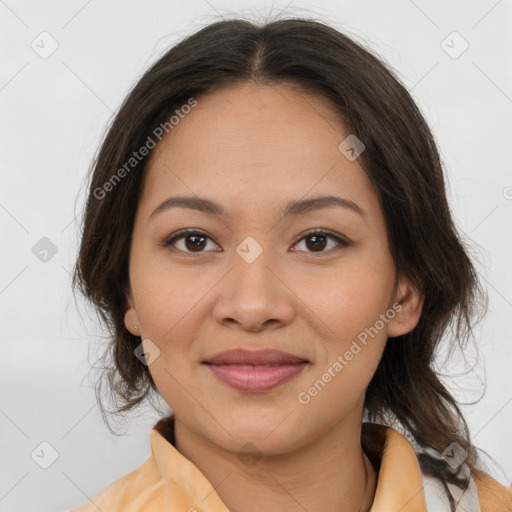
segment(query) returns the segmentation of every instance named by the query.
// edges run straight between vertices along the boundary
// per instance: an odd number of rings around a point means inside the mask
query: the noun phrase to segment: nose
[[[215,320],[224,326],[254,332],[266,329],[274,329],[290,324],[293,320],[295,313],[293,302],[293,293],[283,280],[279,272],[266,256],[264,251],[255,261],[248,262],[235,252],[233,256],[233,264],[231,269],[217,287],[218,295],[213,312]]]

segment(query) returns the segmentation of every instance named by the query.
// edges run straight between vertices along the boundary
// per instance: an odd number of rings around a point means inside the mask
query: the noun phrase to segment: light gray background
[[[510,143],[512,136],[511,1],[353,1],[253,2],[210,0],[128,2],[114,1],[47,2],[0,0],[2,65],[0,70],[1,142],[0,214],[2,245],[0,268],[0,306],[2,334],[0,417],[0,510],[7,512],[64,510],[83,503],[117,479],[142,464],[149,455],[149,432],[158,416],[148,408],[128,424],[125,437],[112,437],[102,422],[92,389],[88,357],[93,362],[101,336],[93,315],[77,312],[71,292],[69,273],[77,251],[77,214],[82,210],[84,177],[109,119],[140,74],[173,43],[206,24],[238,13],[262,20],[269,13],[296,16],[315,16],[365,41],[396,68],[424,112],[436,136],[447,171],[451,204],[459,227],[475,242],[480,272],[489,291],[489,313],[477,332],[479,355],[468,349],[468,361],[477,364],[472,372],[447,381],[458,398],[469,402],[481,396],[485,369],[488,378],[485,396],[477,405],[463,408],[476,443],[500,463],[505,473],[491,467],[492,474],[505,484],[512,473],[512,408],[510,319],[512,314],[511,248],[512,186]],[[45,471],[29,455],[45,440],[58,452],[58,459]],[[470,44],[458,58],[451,58],[441,44],[455,30]],[[42,237],[50,238],[58,252],[44,264],[31,250]],[[39,34],[47,30],[60,46],[45,60],[31,48],[32,41],[49,49],[49,40],[41,44]],[[457,52],[463,43],[452,36],[446,42]],[[443,369],[464,371],[460,358]]]

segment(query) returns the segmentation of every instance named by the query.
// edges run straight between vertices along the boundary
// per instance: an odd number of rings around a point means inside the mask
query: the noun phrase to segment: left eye
[[[324,253],[329,252],[333,252],[332,249],[335,251],[339,250],[348,245],[346,241],[328,232],[322,231],[315,231],[304,234],[296,245],[304,241],[306,247],[310,249],[312,248],[315,249],[311,252],[319,252]],[[324,250],[328,244],[328,240],[334,241],[334,247],[330,247],[328,250]],[[308,243],[307,240],[312,241]]]
[[[210,237],[205,232],[198,230],[187,230],[176,233],[161,244],[165,247],[173,246],[180,251],[190,254],[198,254],[204,252],[207,245],[207,240],[210,240],[214,246],[216,245]],[[303,235],[294,245],[294,248],[301,243],[305,243],[305,247],[311,252],[323,253],[337,251],[349,245],[345,240],[335,235],[325,231],[317,230]],[[329,240],[334,242],[334,247],[327,248]],[[177,242],[183,242],[182,247],[177,246]],[[214,248],[213,251],[218,252],[222,251]]]

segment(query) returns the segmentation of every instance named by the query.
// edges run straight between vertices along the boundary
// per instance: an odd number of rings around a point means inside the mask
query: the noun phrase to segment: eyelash
[[[293,245],[295,245],[305,239],[314,235],[325,235],[329,238],[334,240],[339,243],[339,245],[326,251],[322,251],[317,253],[308,251],[311,254],[326,255],[334,253],[348,246],[350,244],[345,240],[331,232],[326,230],[316,228],[301,234],[300,237]],[[194,228],[186,228],[175,233],[161,243],[160,245],[168,249],[172,244],[188,235],[199,235],[204,236],[215,242],[205,231]],[[205,251],[201,251],[196,253],[184,251],[177,249],[177,251],[193,257],[203,255]]]

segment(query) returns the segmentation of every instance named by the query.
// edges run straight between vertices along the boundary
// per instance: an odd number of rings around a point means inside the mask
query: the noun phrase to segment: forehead
[[[154,208],[169,195],[179,194],[213,198],[225,204],[228,211],[231,206],[241,209],[238,213],[252,215],[294,199],[335,193],[360,204],[363,209],[370,210],[375,207],[375,192],[358,160],[350,161],[339,149],[340,143],[349,135],[336,108],[326,98],[286,85],[263,85],[248,83],[225,87],[198,97],[196,106],[182,118],[154,149],[147,166],[144,190],[141,207]]]

